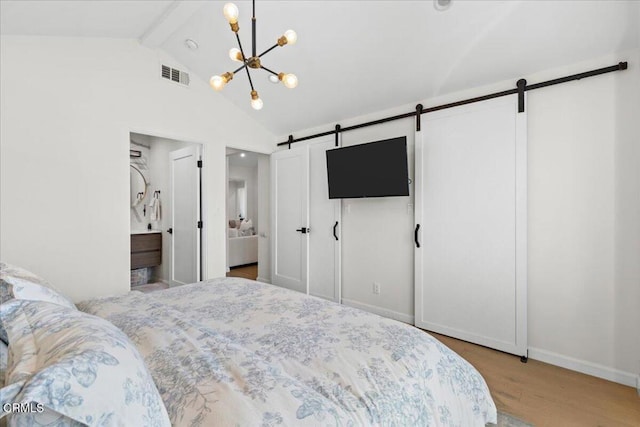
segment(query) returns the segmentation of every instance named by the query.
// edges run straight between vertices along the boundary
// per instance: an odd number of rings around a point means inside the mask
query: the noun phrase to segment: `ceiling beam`
[[[139,40],[142,45],[151,48],[155,48],[159,47],[196,12],[205,4],[203,2],[195,1],[191,1],[174,0],[167,7],[160,16],[149,25],[140,36]]]

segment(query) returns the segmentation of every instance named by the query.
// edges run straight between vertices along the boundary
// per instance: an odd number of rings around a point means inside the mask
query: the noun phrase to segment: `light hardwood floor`
[[[228,277],[240,277],[249,279],[256,280],[258,273],[258,266],[259,265],[255,264],[248,265],[239,267],[234,267],[225,275]]]
[[[489,386],[494,400],[499,410],[515,416],[538,427],[553,426],[578,426],[582,427],[597,426],[640,426],[640,398],[635,389],[530,359],[525,365],[518,357],[448,337],[432,333],[436,337],[467,360],[480,371]]]

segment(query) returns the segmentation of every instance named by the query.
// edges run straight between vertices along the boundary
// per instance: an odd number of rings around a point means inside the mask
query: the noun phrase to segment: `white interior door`
[[[526,215],[526,113],[517,113],[517,95],[431,113],[423,119],[423,131],[416,133],[416,228],[416,236],[420,246],[415,249],[416,282],[415,295],[415,324],[419,327],[518,355],[526,355],[526,294],[527,290]]]
[[[309,227],[308,208],[308,147],[297,147],[292,149],[275,152],[271,156],[272,208],[271,206],[272,236],[272,284],[307,293],[308,240],[306,231]]]
[[[335,301],[340,302],[340,201],[328,199],[328,186],[325,151],[334,147],[334,138],[330,139],[273,153],[271,159],[272,190],[272,284],[277,285]]]
[[[201,189],[200,169],[196,163],[201,159],[200,147],[196,145],[170,152],[170,165],[172,212],[171,279],[171,285],[179,285],[197,282],[201,279],[201,229],[199,225],[201,209],[200,203]]]
[[[340,246],[339,242],[340,234],[340,200],[329,200],[328,189],[326,150],[334,148],[335,144],[334,138],[308,145],[309,155],[309,224],[311,231],[308,236],[309,244],[308,294],[335,301],[340,303]]]

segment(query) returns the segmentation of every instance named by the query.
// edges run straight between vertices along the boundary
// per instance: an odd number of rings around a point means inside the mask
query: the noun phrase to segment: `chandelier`
[[[229,52],[229,57],[234,61],[242,63],[242,66],[231,72],[226,72],[221,75],[215,75],[210,78],[210,85],[214,90],[219,91],[233,78],[235,74],[245,69],[251,89],[251,105],[254,109],[259,110],[263,107],[263,103],[254,87],[249,69],[262,69],[271,74],[270,80],[275,83],[282,82],[284,86],[291,89],[296,87],[298,83],[298,79],[294,74],[288,73],[277,73],[262,65],[261,58],[268,53],[277,47],[296,44],[297,36],[293,30],[286,31],[283,36],[277,39],[276,43],[265,51],[258,55],[256,49],[256,31],[255,0],[253,0],[252,33],[252,47],[251,56],[247,57],[244,51],[238,34],[239,28],[238,21],[239,11],[237,6],[232,3],[224,4],[223,13],[236,37],[238,48],[232,48]]]

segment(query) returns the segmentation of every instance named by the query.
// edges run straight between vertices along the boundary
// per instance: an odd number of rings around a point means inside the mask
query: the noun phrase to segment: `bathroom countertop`
[[[144,229],[142,230],[131,230],[131,234],[146,234],[161,233],[161,230],[153,230],[155,229],[149,230]]]

